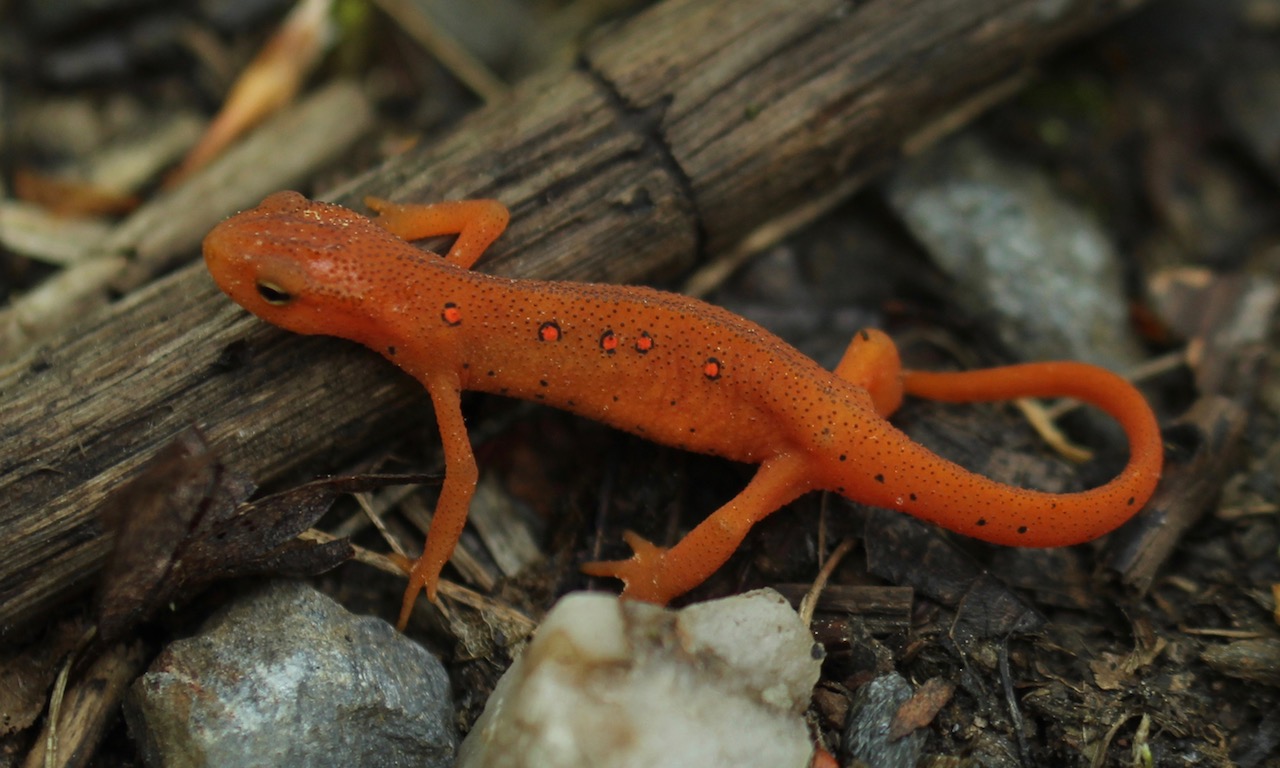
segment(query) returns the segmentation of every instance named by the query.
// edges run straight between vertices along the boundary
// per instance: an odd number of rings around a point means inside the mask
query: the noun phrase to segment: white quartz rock
[[[500,680],[480,719],[459,750],[458,768],[575,768],[586,765],[606,765],[616,768],[756,766],[805,768],[813,751],[802,716],[819,673],[822,653],[787,602],[773,590],[760,590],[739,596],[695,605],[676,611],[599,594],[579,593],[564,597],[546,618],[531,645]]]

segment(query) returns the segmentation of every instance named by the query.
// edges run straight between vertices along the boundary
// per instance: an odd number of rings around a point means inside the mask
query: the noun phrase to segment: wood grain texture
[[[76,263],[0,310],[0,360],[16,358],[34,344],[74,324],[81,317],[108,303],[110,293],[123,294],[153,279],[157,274],[188,259],[209,229],[245,201],[260,199],[283,185],[299,183],[350,150],[351,146],[372,129],[374,121],[372,105],[354,83],[340,80],[329,83],[267,121],[260,130],[226,151],[213,168],[195,174],[175,191],[155,195],[81,254]]]
[[[670,274],[738,241],[771,217],[820,196],[846,178],[889,163],[912,137],[944,121],[1060,43],[1086,33],[1141,2],[1022,0],[668,0],[592,41],[574,70],[542,74],[516,87],[510,100],[469,115],[443,140],[393,160],[327,196],[357,206],[363,193],[416,201],[469,196],[496,196],[513,208],[513,225],[481,268],[507,275],[622,282]],[[429,407],[413,382],[373,356],[342,342],[292,337],[253,320],[219,294],[198,263],[143,288],[0,371],[0,637],[15,637],[44,612],[89,583],[107,551],[93,516],[102,499],[180,430],[196,422],[227,461],[267,483],[292,471],[316,475],[407,426],[431,430]]]

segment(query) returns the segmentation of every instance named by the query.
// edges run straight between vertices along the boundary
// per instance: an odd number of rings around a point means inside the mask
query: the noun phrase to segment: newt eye
[[[287,305],[293,301],[294,296],[288,292],[271,283],[260,280],[256,282],[256,288],[261,298],[269,304],[277,306],[283,306]]]

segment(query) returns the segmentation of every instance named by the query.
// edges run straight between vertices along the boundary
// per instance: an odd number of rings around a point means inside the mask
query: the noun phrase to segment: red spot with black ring
[[[563,335],[560,327],[553,321],[546,321],[538,328],[538,337],[540,341],[547,342],[552,342],[561,340]]]

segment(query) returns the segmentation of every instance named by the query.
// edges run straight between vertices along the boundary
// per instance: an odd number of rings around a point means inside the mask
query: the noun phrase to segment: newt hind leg
[[[837,376],[866,390],[870,394],[877,413],[882,417],[886,418],[896,411],[902,403],[904,393],[901,362],[896,346],[888,335],[876,329],[865,329],[855,335],[834,371]]]
[[[702,522],[670,549],[654,545],[631,531],[625,534],[625,540],[633,549],[633,556],[627,560],[590,562],[582,565],[582,571],[588,575],[621,579],[625,584],[622,597],[663,604],[701,584],[729,559],[739,546],[752,525],[809,490],[804,463],[799,457],[784,455],[767,460],[742,492]]]
[[[366,197],[365,204],[378,213],[375,223],[400,238],[409,241],[430,237],[457,234],[457,239],[445,258],[460,267],[469,269],[484,252],[506,229],[509,219],[509,211],[501,202],[489,199],[450,201],[427,204],[400,204],[373,197]]]

